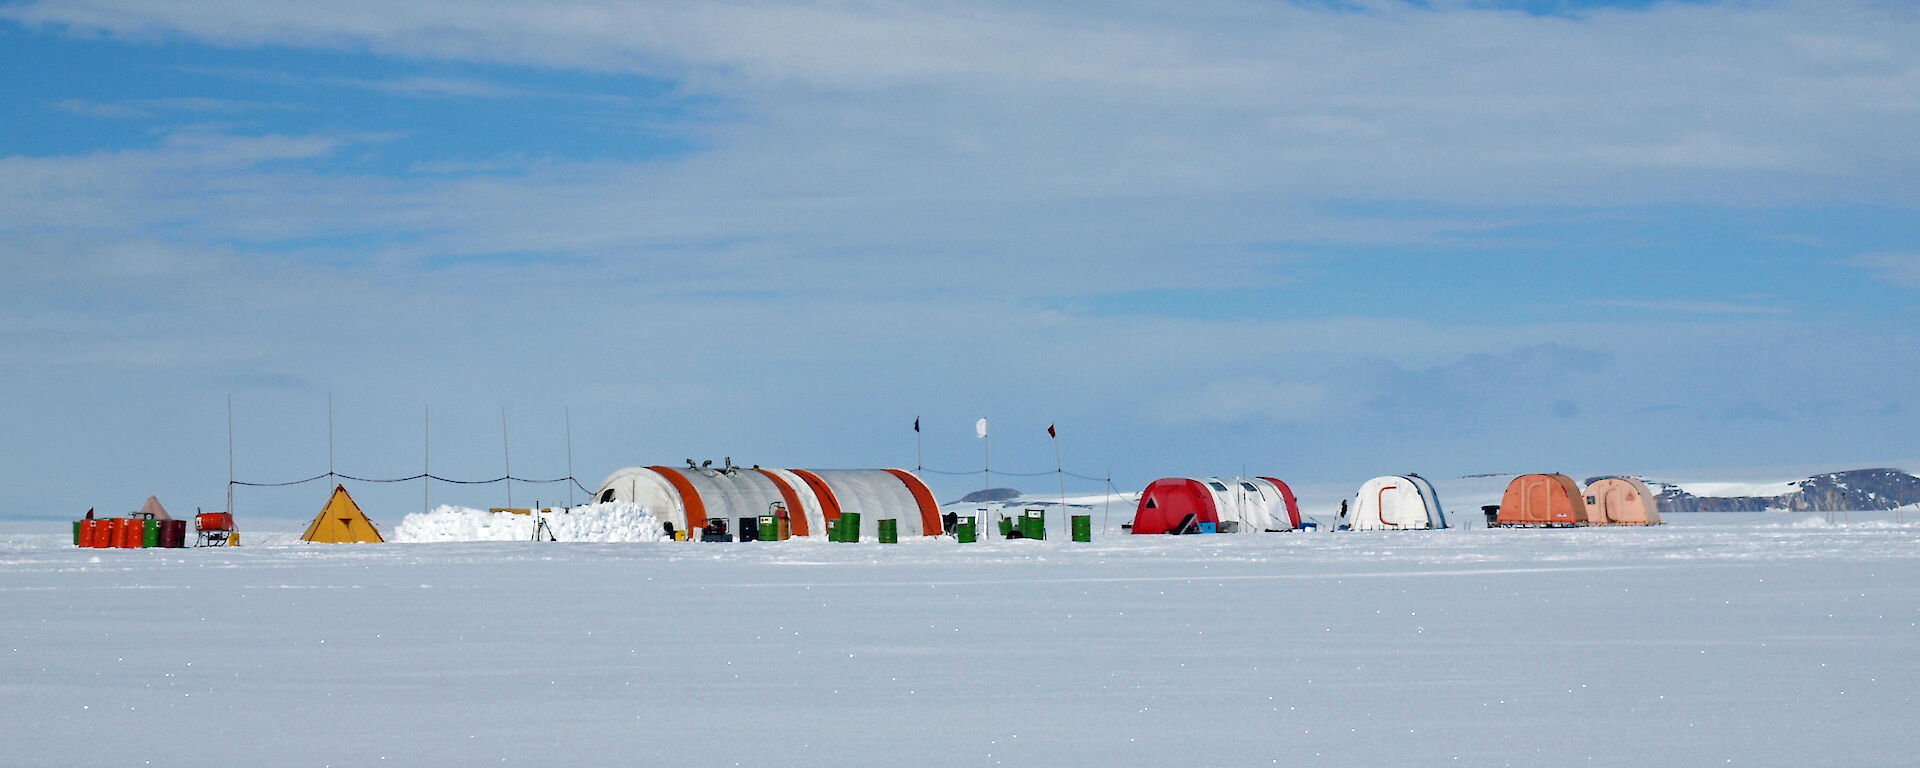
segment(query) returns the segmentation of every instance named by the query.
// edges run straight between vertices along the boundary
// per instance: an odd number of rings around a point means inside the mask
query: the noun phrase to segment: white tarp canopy
[[[1288,513],[1284,496],[1272,481],[1258,477],[1233,477],[1229,478],[1207,478],[1201,481],[1213,494],[1216,512],[1221,523],[1234,522],[1234,532],[1251,533],[1291,529],[1291,519]]]

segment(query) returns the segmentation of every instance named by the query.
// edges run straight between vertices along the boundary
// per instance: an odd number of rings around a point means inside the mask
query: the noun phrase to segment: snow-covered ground
[[[1278,534],[1198,537],[1099,536],[1094,543],[919,540],[900,544],[494,543],[308,545],[254,525],[241,549],[86,551],[67,546],[64,526],[13,522],[0,529],[0,765],[622,765],[748,766],[1098,765],[1847,766],[1912,764],[1920,745],[1920,523],[1855,513],[1847,525],[1825,525],[1817,514],[1675,515],[1661,528]]]

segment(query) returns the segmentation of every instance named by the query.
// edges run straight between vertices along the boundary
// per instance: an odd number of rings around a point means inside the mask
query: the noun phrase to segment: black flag
[[[920,426],[920,421],[918,417],[914,420],[913,429],[916,433],[921,431]]]

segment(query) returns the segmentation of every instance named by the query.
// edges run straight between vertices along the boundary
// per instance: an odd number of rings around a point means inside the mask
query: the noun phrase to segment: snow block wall
[[[534,515],[489,512],[485,510],[443,505],[429,512],[409,514],[394,530],[394,541],[405,542],[526,541],[533,539],[536,522]],[[567,511],[542,515],[556,540],[566,542],[647,542],[665,540],[659,520],[642,505],[622,500],[571,508]]]

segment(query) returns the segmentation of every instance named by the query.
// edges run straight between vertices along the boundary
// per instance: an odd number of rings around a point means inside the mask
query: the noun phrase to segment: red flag
[[[1047,430],[1050,438],[1057,438],[1057,436],[1054,425],[1050,424]]]

